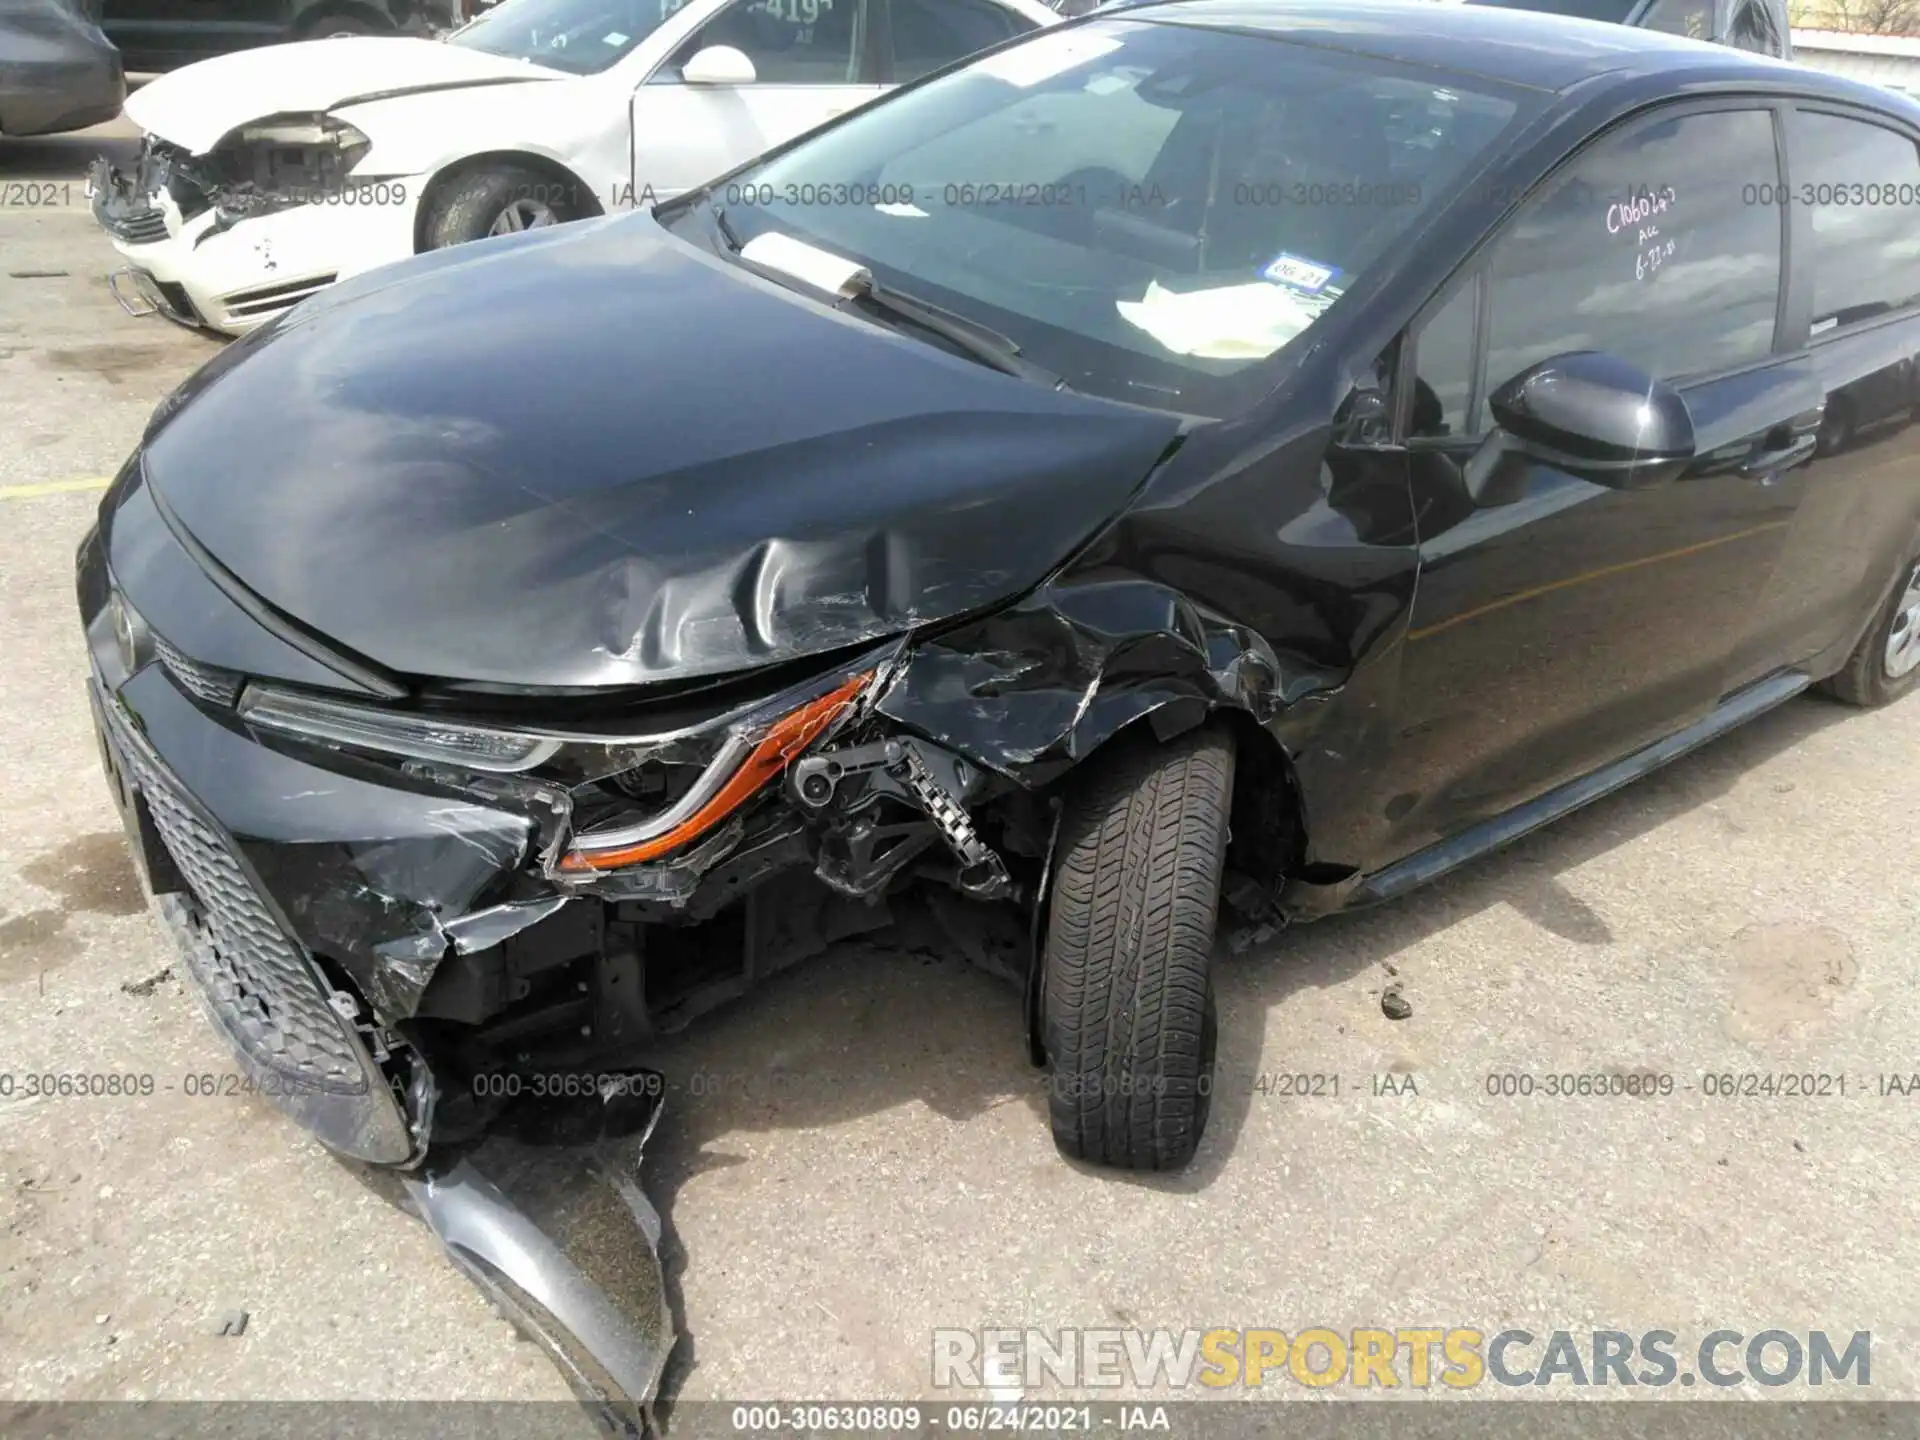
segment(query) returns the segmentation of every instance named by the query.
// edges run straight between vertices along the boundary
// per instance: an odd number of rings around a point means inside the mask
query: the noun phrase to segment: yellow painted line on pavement
[[[78,478],[66,480],[7,487],[0,487],[0,500],[27,499],[59,494],[104,490],[112,483],[110,478]]]

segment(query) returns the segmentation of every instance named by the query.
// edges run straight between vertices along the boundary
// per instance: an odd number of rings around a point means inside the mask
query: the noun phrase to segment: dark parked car
[[[230,52],[287,41],[373,35],[428,34],[459,22],[468,13],[463,0],[104,0],[104,27],[133,71],[164,71]]]
[[[1464,0],[1468,2],[1624,25],[1719,43],[1787,59],[1792,57],[1789,18],[1784,0]],[[1110,11],[1124,7],[1133,0],[1048,0],[1054,10],[1071,18],[1104,7]]]
[[[0,135],[27,136],[74,131],[117,117],[127,95],[120,55],[95,22],[98,18],[75,0],[0,0]]]
[[[1784,59],[1792,59],[1790,23],[1785,0],[1466,0],[1470,3],[1526,10],[1625,25],[1730,46]]]
[[[1838,78],[1629,29],[1475,6],[1189,0],[1071,22],[914,84],[662,208],[430,253],[342,284],[226,349],[157,411],[77,557],[103,754],[141,863],[229,1040],[268,1093],[340,1151],[400,1166],[487,1131],[528,1076],[607,1076],[644,1060],[654,1033],[885,917],[876,900],[914,884],[975,901],[1003,934],[1031,938],[1027,1034],[1066,1154],[1128,1168],[1186,1164],[1206,1122],[1216,1035],[1209,964],[1223,895],[1240,916],[1306,918],[1390,898],[1588,802],[1809,688],[1877,706],[1920,682],[1920,435],[1907,423],[1817,455],[1828,397],[1905,369],[1919,345],[1920,107]]]

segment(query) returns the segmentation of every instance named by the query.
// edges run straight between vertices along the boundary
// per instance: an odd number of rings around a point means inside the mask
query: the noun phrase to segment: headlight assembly
[[[441,762],[474,770],[505,774],[529,770],[551,758],[561,748],[562,740],[406,712],[386,710],[257,684],[249,686],[238,705],[241,717],[253,725],[298,737]]]
[[[282,117],[241,127],[206,161],[194,163],[193,176],[226,223],[294,206],[317,203],[337,203],[358,183],[348,178],[372,147],[369,138],[355,127],[326,115]]]
[[[608,735],[571,731],[509,728],[419,712],[390,709],[257,683],[249,685],[237,709],[248,724],[299,739],[404,757],[470,772],[509,774],[540,771],[543,779],[586,785],[605,778],[627,800],[574,835],[557,869],[578,877],[658,859],[709,833],[783,772],[793,760],[850,714],[880,671],[870,667],[854,673],[841,671],[687,729],[650,735]],[[663,768],[675,769],[691,783],[662,792],[654,809],[636,817],[637,804]]]
[[[764,711],[729,728],[724,745],[688,791],[671,807],[645,820],[602,827],[576,837],[573,850],[560,861],[561,872],[583,874],[655,860],[708,833],[778,775],[809,746],[849,713],[875,676],[871,670],[850,677],[835,688],[782,713]]]

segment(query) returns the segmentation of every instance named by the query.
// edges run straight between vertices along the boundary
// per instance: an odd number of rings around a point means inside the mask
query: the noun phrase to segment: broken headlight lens
[[[355,127],[326,115],[282,117],[242,127],[215,152],[216,173],[202,175],[217,210],[228,222],[288,206],[337,201],[353,183],[347,177],[372,148],[369,138]]]

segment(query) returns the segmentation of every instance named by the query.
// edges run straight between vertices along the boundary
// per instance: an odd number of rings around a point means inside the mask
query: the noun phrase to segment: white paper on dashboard
[[[1270,355],[1312,324],[1317,314],[1286,288],[1259,281],[1187,293],[1169,291],[1153,281],[1140,301],[1116,301],[1121,317],[1174,353],[1208,359],[1259,359]]]
[[[831,294],[846,295],[856,293],[869,274],[865,266],[776,231],[768,231],[754,237],[740,251],[742,258],[790,276]]]
[[[1070,32],[1041,36],[1026,43],[976,62],[970,73],[983,74],[1022,88],[1032,86],[1120,48],[1120,39],[1111,36]]]

